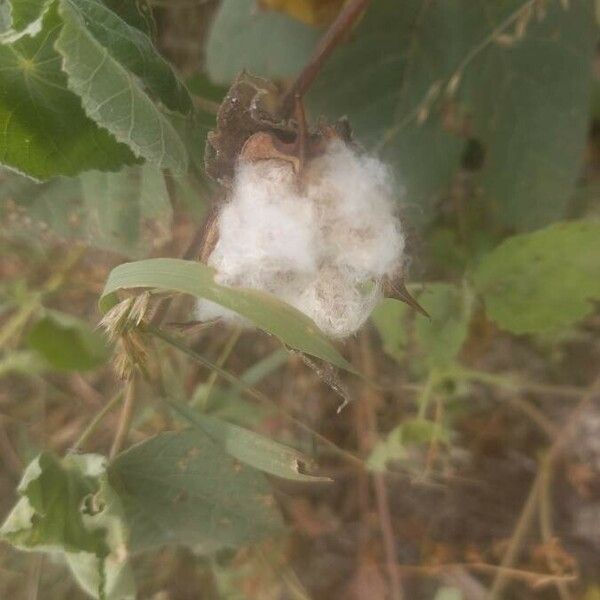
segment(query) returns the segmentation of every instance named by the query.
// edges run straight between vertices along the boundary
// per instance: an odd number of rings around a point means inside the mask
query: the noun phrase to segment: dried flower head
[[[123,379],[129,379],[136,367],[144,369],[148,359],[148,355],[143,338],[143,333],[140,329],[149,310],[150,292],[143,292],[137,296],[128,298],[118,303],[106,313],[100,322],[100,326],[103,327],[109,340],[117,343],[114,358],[115,368],[119,377]]]

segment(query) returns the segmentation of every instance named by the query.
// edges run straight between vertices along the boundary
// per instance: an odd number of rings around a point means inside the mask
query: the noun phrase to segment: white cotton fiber
[[[396,211],[398,192],[385,165],[373,158],[359,154],[340,142],[330,142],[325,153],[307,164],[300,185],[291,162],[275,159],[239,163],[230,197],[218,216],[219,239],[207,263],[217,271],[216,280],[223,285],[259,289],[273,294],[305,313],[327,334],[339,338],[351,335],[363,324],[381,297],[381,281],[384,276],[394,277],[403,267],[404,238]],[[241,318],[211,302],[199,301],[196,317],[202,321],[219,317],[229,320]]]
[[[319,208],[319,216],[325,244],[333,264],[351,268],[360,279],[368,279],[373,276],[380,277],[397,269],[404,249],[404,238],[399,220],[395,214],[398,193],[394,191],[391,176],[386,166],[378,160],[367,156],[360,156],[339,141],[331,143],[326,154],[311,162],[307,178],[309,185],[308,193]]]

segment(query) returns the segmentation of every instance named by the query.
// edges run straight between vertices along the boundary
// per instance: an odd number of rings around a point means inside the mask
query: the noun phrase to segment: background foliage
[[[427,320],[396,300],[384,299],[358,337],[335,345],[304,315],[268,295],[218,286],[209,267],[180,257],[218,191],[203,171],[204,142],[228,86],[242,69],[271,79],[284,90],[307,62],[317,42],[343,3],[337,0],[172,0],[0,0],[0,410],[3,504],[1,597],[75,598],[82,593],[98,598],[401,598],[475,598],[596,598],[599,592],[597,512],[600,484],[596,390],[600,287],[598,28],[596,4],[586,0],[375,0],[321,71],[305,102],[310,119],[348,117],[358,143],[387,162],[393,170],[410,248],[410,290],[432,317]],[[230,330],[218,323],[188,332],[190,296],[207,298],[242,314],[260,331]],[[174,296],[166,327],[148,326],[147,311],[167,295]],[[101,316],[112,334],[108,339],[96,329]],[[138,372],[125,384],[115,374]],[[77,586],[61,575],[68,567]]]

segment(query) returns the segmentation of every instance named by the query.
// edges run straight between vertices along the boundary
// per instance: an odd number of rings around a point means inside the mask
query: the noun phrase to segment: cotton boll
[[[373,158],[359,154],[341,142],[329,142],[324,153],[308,161],[299,182],[291,162],[281,159],[239,161],[229,199],[217,219],[218,241],[207,263],[216,269],[216,281],[224,285],[259,289],[270,293],[295,307],[314,320],[319,328],[332,337],[342,338],[352,334],[365,322],[381,297],[382,277],[396,275],[403,266],[404,236],[396,211],[396,195],[392,178],[384,164]],[[207,301],[199,301],[197,317],[204,320],[221,317],[228,321],[245,322],[240,317]]]

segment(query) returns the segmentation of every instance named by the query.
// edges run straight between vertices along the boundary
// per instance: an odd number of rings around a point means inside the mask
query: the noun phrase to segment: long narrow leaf
[[[100,307],[103,313],[107,311],[118,302],[116,292],[121,289],[148,288],[184,293],[210,300],[236,312],[248,319],[259,328],[274,335],[291,347],[331,363],[350,372],[357,373],[352,367],[339,353],[312,320],[296,309],[288,305],[271,295],[255,290],[225,287],[214,282],[214,270],[198,262],[167,258],[161,258],[121,264],[110,273],[100,300]]]

